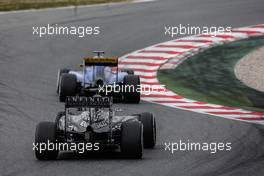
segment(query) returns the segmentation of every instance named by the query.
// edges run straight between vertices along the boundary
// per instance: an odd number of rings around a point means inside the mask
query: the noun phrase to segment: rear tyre
[[[140,80],[139,76],[135,75],[125,75],[123,83],[124,83],[124,87],[123,98],[125,103],[136,103],[136,104],[140,102]]]
[[[38,144],[38,149],[35,149],[35,155],[38,160],[54,160],[57,158],[59,151],[57,150],[55,150],[56,138],[56,124],[53,122],[42,122],[37,125],[35,135],[35,144]],[[45,150],[43,147],[42,149],[44,150],[40,150],[40,145],[45,146]],[[49,148],[54,150],[48,150],[48,145],[49,143],[51,147],[52,146],[52,147]]]
[[[120,71],[128,73],[130,75],[134,75],[134,70],[130,69],[123,69]]]
[[[67,95],[68,96],[72,96],[76,95],[77,91],[77,79],[75,75],[67,73],[65,73],[61,75],[61,78],[59,90],[59,98],[61,102],[64,102]]]
[[[138,121],[129,121],[131,122],[126,122],[122,123],[121,128],[121,142],[120,146],[121,152],[125,157],[138,159],[142,158],[143,148],[143,128],[142,124]]]
[[[59,93],[59,89],[60,85],[61,75],[64,73],[69,73],[70,69],[68,69],[62,68],[64,69],[60,69],[58,70],[57,79],[57,84],[56,91],[58,95]]]
[[[143,131],[144,131],[143,135],[144,147],[147,148],[154,148],[154,147],[156,144],[156,123],[155,118],[152,113],[146,112],[145,112],[141,114],[140,113],[139,120],[143,125]]]

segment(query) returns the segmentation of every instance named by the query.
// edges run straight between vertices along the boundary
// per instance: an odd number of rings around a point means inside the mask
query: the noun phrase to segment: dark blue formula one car
[[[42,122],[37,125],[35,136],[35,145],[39,145],[35,152],[36,158],[40,160],[49,160],[56,159],[60,151],[70,151],[79,152],[80,148],[76,148],[76,146],[82,146],[79,144],[89,145],[89,149],[87,151],[99,152],[108,151],[120,151],[123,156],[131,158],[141,158],[143,153],[143,148],[154,148],[156,144],[156,123],[154,115],[150,112],[146,112],[138,114],[126,115],[116,115],[117,110],[113,108],[112,97],[103,97],[99,95],[95,95],[91,97],[66,97],[65,102],[65,110],[58,113],[55,122]],[[52,149],[47,148],[52,144]]]

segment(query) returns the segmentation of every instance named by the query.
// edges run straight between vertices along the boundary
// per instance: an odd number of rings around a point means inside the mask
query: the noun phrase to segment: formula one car
[[[133,70],[125,69],[118,71],[118,58],[105,58],[102,56],[104,52],[102,51],[93,51],[98,55],[93,58],[84,58],[81,67],[84,69],[77,71],[66,69],[61,69],[58,71],[57,82],[57,93],[59,94],[59,98],[61,102],[65,101],[65,96],[72,96],[76,95],[83,96],[92,96],[99,93],[104,96],[113,96],[115,101],[122,101],[128,103],[140,103],[140,77],[134,74]],[[116,72],[113,71],[112,67],[117,67]]]
[[[72,97],[66,97],[65,104],[65,111],[59,112],[55,121],[56,122],[42,122],[37,125],[35,136],[35,145],[41,145],[42,147],[35,150],[35,155],[38,160],[51,160],[57,158],[59,151],[64,150],[72,150],[66,146],[75,144],[77,146],[80,144],[89,144],[93,152],[97,152],[109,150],[120,150],[122,155],[129,158],[141,158],[142,156],[143,148],[153,148],[156,143],[156,122],[152,113],[147,112],[139,114],[135,114],[126,116],[119,116],[115,115],[116,109],[113,108],[113,101],[112,97],[103,97],[99,95],[95,95],[92,97],[80,97],[76,96]],[[56,146],[63,146],[63,149],[54,147],[50,150],[44,147],[52,144],[50,143],[56,144]],[[75,147],[73,150],[79,150]]]

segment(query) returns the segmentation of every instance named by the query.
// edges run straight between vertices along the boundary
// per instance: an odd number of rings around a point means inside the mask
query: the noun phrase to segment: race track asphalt
[[[44,175],[92,175],[96,176],[107,175],[140,175],[144,176],[153,175],[206,176],[247,176],[262,176],[264,172],[264,142],[263,138],[264,130],[262,126],[224,119],[142,102],[138,105],[119,105],[128,113],[132,113],[148,111],[155,113],[157,120],[158,137],[157,146],[154,150],[145,150],[143,160],[127,160],[114,156],[84,157],[80,158],[66,154],[60,156],[61,160],[41,162],[36,160],[32,148],[36,124],[44,120],[53,121],[57,112],[63,108],[63,104],[59,103],[55,91],[57,69],[63,67],[76,67],[83,56],[90,55],[92,50],[103,49],[110,56],[121,56],[129,52],[157,43],[172,39],[164,35],[164,25],[176,26],[180,24],[188,24],[202,26],[227,26],[238,27],[263,23],[264,15],[264,0],[257,0],[161,0],[156,2],[80,8],[76,16],[71,9],[22,13],[0,14],[0,176],[6,176],[23,175],[27,176]],[[32,35],[32,26],[45,26],[49,24],[63,24],[69,26],[87,26],[94,25],[101,27],[101,35],[82,38],[71,36],[52,36],[40,38]],[[232,150],[219,152],[215,154],[202,151],[179,151],[172,154],[164,150],[164,142],[175,142],[188,140],[198,142],[232,142]]]

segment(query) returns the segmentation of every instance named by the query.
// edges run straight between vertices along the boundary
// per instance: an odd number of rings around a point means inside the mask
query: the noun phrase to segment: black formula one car
[[[80,70],[61,69],[58,71],[57,82],[57,93],[61,102],[65,101],[66,96],[73,96],[77,95],[82,96],[92,96],[99,93],[103,96],[112,96],[114,99],[114,101],[130,103],[140,103],[140,80],[139,76],[135,75],[133,70],[126,69],[120,70],[118,68],[118,58],[106,58],[102,56],[104,52],[100,51],[94,51],[97,55],[92,58],[84,58],[83,60],[82,69]],[[114,71],[113,67],[116,67],[116,71]]]
[[[65,101],[65,111],[59,112],[55,121],[56,122],[42,122],[37,125],[35,136],[35,146],[36,144],[35,155],[38,160],[47,160],[56,159],[60,151],[79,151],[83,149],[78,148],[82,143],[82,146],[86,146],[86,150],[97,152],[109,150],[111,151],[116,150],[120,150],[122,156],[130,158],[141,158],[143,153],[143,148],[153,148],[156,143],[156,122],[153,114],[148,112],[124,116],[118,116],[114,114],[118,109],[113,109],[112,98],[110,97],[103,97],[99,95],[96,95],[92,97],[78,97],[80,96],[67,97]],[[51,150],[46,146],[52,146]]]

